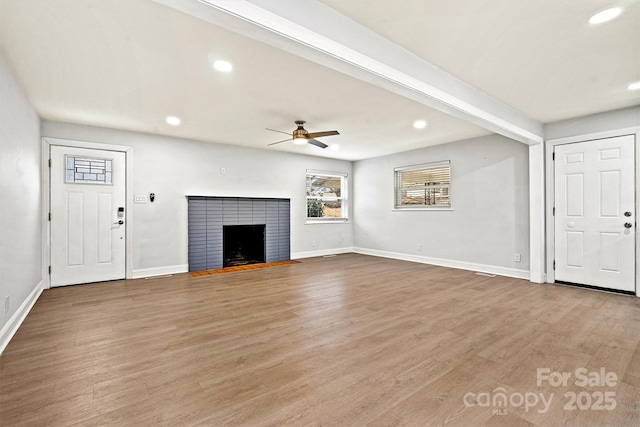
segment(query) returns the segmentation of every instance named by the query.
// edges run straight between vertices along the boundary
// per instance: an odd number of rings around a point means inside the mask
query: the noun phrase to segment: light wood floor
[[[469,272],[347,253],[333,258],[313,258],[288,266],[194,278],[185,273],[168,278],[121,281],[46,290],[0,359],[0,425],[208,425],[342,425],[346,426],[423,425],[525,425],[544,426],[583,425],[640,426],[640,298],[553,285],[535,285],[523,280],[482,277]],[[614,392],[615,410],[564,410],[570,392],[588,394]],[[576,386],[575,370],[615,372],[618,379],[614,386]],[[566,386],[537,385],[537,368],[573,373]],[[541,393],[552,402],[545,413],[543,404],[527,409],[517,404],[529,393]],[[498,395],[501,391],[510,399],[506,406],[481,406],[483,392]]]

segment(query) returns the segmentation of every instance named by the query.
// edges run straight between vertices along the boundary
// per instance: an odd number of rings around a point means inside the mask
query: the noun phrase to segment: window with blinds
[[[443,161],[396,168],[394,169],[395,175],[395,209],[416,208],[451,208],[450,189],[450,182],[451,174],[450,161]]]
[[[346,196],[346,174],[307,171],[306,182],[307,218],[308,221],[347,221]]]

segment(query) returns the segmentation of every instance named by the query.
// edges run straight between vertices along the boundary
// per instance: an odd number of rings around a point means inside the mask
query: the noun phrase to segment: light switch
[[[134,198],[134,203],[139,204],[146,204],[148,199],[147,200],[147,195],[135,195]]]

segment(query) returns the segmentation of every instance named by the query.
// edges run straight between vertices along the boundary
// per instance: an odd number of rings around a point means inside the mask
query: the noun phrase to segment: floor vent
[[[479,272],[475,272],[476,275],[488,277],[496,277],[496,275],[492,274],[485,273]]]

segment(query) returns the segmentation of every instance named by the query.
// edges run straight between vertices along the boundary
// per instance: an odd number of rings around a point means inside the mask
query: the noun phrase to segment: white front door
[[[120,279],[125,278],[125,168],[125,153],[121,152],[56,146],[51,146],[50,190],[51,234],[51,287]]]
[[[555,280],[624,291],[635,291],[635,176],[634,135],[555,146]]]

